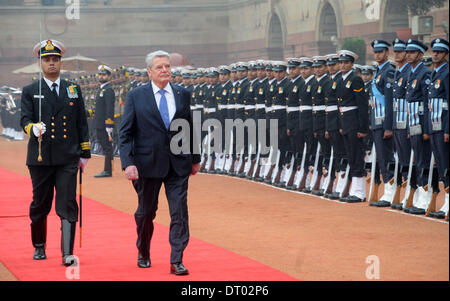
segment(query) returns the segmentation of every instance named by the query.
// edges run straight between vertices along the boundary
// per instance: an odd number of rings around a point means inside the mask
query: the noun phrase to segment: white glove
[[[113,128],[108,128],[110,127],[106,128],[106,132],[107,132],[109,136],[112,136]]]
[[[80,158],[78,165],[78,168],[81,168],[81,170],[83,173],[87,165],[89,159],[87,158]]]
[[[45,123],[41,122],[39,123],[37,123],[32,126],[33,134],[37,137],[41,136],[42,135],[46,132],[46,127]]]

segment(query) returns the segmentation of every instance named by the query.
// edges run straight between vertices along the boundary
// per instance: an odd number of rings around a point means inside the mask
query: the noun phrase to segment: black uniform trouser
[[[71,222],[77,222],[78,218],[78,206],[76,200],[77,174],[78,170],[78,162],[68,164],[53,166],[28,166],[32,182],[33,192],[33,200],[30,206],[29,214],[33,223],[38,223],[44,220],[51,210],[54,193],[56,190],[55,199],[55,210],[57,214],[61,219],[65,219]]]
[[[368,174],[365,169],[365,163],[364,159],[365,155],[365,149],[363,139],[357,137],[357,130],[352,130],[347,133],[343,134],[343,141],[345,146],[348,162],[350,167],[349,178],[354,177],[364,177]]]
[[[408,133],[406,129],[394,129],[394,137],[395,149],[397,153],[399,162],[399,167],[401,167],[401,175],[405,181],[407,178],[409,163],[410,159],[411,149],[410,139],[408,139]],[[397,180],[397,185],[400,186],[402,182],[401,180]]]
[[[279,165],[282,166],[283,164],[287,164],[289,159],[287,155],[287,153],[289,150],[290,143],[289,142],[289,137],[287,134],[287,130],[286,125],[280,125],[279,123],[278,132],[278,141],[280,153],[280,160]]]
[[[303,150],[305,142],[306,144],[306,153],[304,169],[306,173],[308,172],[309,168],[309,166],[313,166],[314,164],[314,158],[316,153],[317,147],[317,139],[314,138],[314,135],[311,127],[310,129],[305,129],[299,130],[298,136],[299,138],[299,144],[301,147],[301,152],[303,156]]]
[[[375,144],[376,154],[376,158],[379,169],[384,183],[387,183],[393,176],[393,171],[389,171],[388,164],[394,162],[394,141],[393,137],[387,139],[383,139],[384,133],[384,129],[376,129],[372,130],[373,134],[373,140]]]
[[[345,170],[346,166],[341,166],[341,160],[345,158],[346,158],[346,152],[344,144],[343,136],[340,134],[338,130],[332,130],[328,131],[329,134],[331,147],[333,147],[333,166],[336,170],[332,171],[332,176],[335,172],[339,172]]]
[[[161,186],[164,183],[167,198],[169,206],[169,211],[171,219],[170,225],[169,240],[171,247],[171,254],[170,259],[171,263],[175,263],[182,262],[183,252],[187,245],[189,240],[188,212],[187,203],[188,182],[189,176],[181,177],[176,174],[171,166],[168,175],[164,178],[142,178],[132,181],[138,196],[138,208],[134,215],[137,228],[138,239],[136,244],[140,253],[145,256],[149,256],[150,248],[150,244],[154,228],[153,221],[156,216],[156,212],[158,207],[158,198]]]
[[[104,171],[111,172],[112,172],[112,167],[113,151],[112,144],[109,140],[109,137],[105,129],[96,129],[96,133],[98,141],[103,149],[103,153],[105,157],[104,167]]]
[[[432,134],[430,139],[432,151],[434,155],[436,161],[440,179],[444,184],[445,188],[449,186],[449,176],[445,175],[445,171],[449,169],[449,143],[444,142],[444,134],[441,130],[440,132],[436,132]]]
[[[318,131],[317,132],[317,139],[321,146],[320,155],[321,159],[318,166],[319,170],[319,175],[322,175],[322,169],[323,167],[327,169],[328,169],[328,166],[331,154],[331,144],[329,140],[325,138],[325,132],[324,130],[320,130]],[[334,179],[334,174],[332,174],[330,178]]]
[[[423,136],[421,134],[419,135],[410,136],[410,140],[411,146],[414,152],[414,163],[418,171],[416,174],[416,183],[420,186],[424,186],[428,183],[427,179],[422,172],[423,169],[428,170],[431,157],[431,147],[430,140],[423,140]]]

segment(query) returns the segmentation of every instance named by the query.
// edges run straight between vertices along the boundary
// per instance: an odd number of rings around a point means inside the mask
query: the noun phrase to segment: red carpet
[[[79,240],[78,224],[74,252],[79,259],[79,280],[84,281],[138,281],[154,280],[159,281],[181,280],[206,281],[293,281],[297,280],[288,275],[258,262],[192,237],[184,254],[184,262],[191,274],[187,276],[175,276],[169,273],[170,246],[168,240],[168,227],[156,224],[152,244],[151,255],[152,267],[148,269],[139,269],[136,264],[137,256],[135,223],[133,216],[113,209],[93,200],[83,197],[83,246],[79,248]],[[31,243],[30,224],[28,213],[32,189],[30,179],[0,168],[0,260],[18,279],[27,281],[68,280],[65,267],[61,266],[60,235],[60,221],[53,209],[48,218],[47,260],[38,261],[32,260],[33,248]]]

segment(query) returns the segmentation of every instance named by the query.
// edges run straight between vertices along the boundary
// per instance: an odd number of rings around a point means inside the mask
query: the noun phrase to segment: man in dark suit
[[[61,221],[61,244],[63,265],[72,265],[76,222],[78,218],[78,208],[76,200],[77,173],[80,166],[83,170],[90,155],[89,135],[84,103],[80,87],[60,78],[61,58],[65,51],[63,44],[54,40],[47,40],[37,44],[33,52],[36,57],[40,58],[43,77],[41,81],[38,80],[23,88],[21,107],[21,126],[30,137],[28,144],[27,158],[26,163],[30,173],[33,189],[33,201],[30,206],[32,241],[35,251],[33,258],[37,260],[46,259],[45,249],[46,245],[47,217],[52,207],[53,194],[56,189],[55,204],[55,210]]]
[[[104,170],[95,176],[96,178],[107,177],[112,177],[113,148],[112,145],[112,140],[114,125],[114,115],[115,93],[110,83],[112,69],[105,65],[101,65],[98,67],[99,73],[98,78],[99,76],[100,87],[96,96],[96,103],[94,115],[94,126],[97,139],[101,146],[105,157]]]
[[[193,145],[198,145],[193,136],[193,124],[190,111],[190,92],[183,88],[174,86],[168,82],[171,78],[170,55],[163,51],[158,51],[148,54],[146,60],[149,75],[152,80],[147,84],[137,88],[128,94],[119,133],[121,164],[127,179],[131,180],[138,195],[138,206],[135,216],[137,228],[138,267],[147,268],[151,266],[150,255],[150,243],[154,228],[153,223],[156,213],[160,188],[164,182],[171,219],[169,240],[171,245],[171,273],[178,275],[185,275],[189,273],[182,263],[183,252],[188,243],[189,237],[187,195],[189,176],[197,173],[200,167],[200,160],[199,149],[193,155]],[[189,151],[183,149],[179,155],[173,148],[174,144],[172,140],[182,135],[182,143],[189,141]],[[181,121],[189,124],[190,129],[171,130],[170,125],[175,121]]]

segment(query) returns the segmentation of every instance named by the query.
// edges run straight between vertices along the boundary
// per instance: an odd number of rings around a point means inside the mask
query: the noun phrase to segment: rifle
[[[318,168],[318,164],[320,159],[320,152],[321,146],[319,142],[317,145],[316,155],[314,164],[313,168],[312,179],[310,185],[309,190],[314,191],[312,190],[317,190],[320,185],[320,178],[318,174],[319,172]]]
[[[394,185],[395,191],[392,202],[393,205],[398,205],[400,202],[400,189],[398,186],[398,181],[399,165],[399,161],[398,152],[395,152],[394,155],[395,160],[394,177],[394,178],[390,180],[394,182],[390,184],[392,184]]]
[[[279,150],[278,149],[277,155],[277,159],[276,164],[273,170],[272,171],[272,173],[271,184],[275,184],[278,183],[280,178],[281,172],[279,165],[281,155],[281,151]],[[275,169],[275,173],[273,173],[273,172]]]
[[[260,163],[261,157],[261,143],[259,143],[258,148],[258,152],[256,160],[256,167],[252,175],[253,180],[254,179],[258,177],[259,177],[261,168],[261,161]]]
[[[432,184],[433,172],[435,161],[434,154],[432,151],[430,162],[428,179],[428,183],[426,191],[427,191],[428,198],[430,201],[427,207],[426,216],[429,216],[431,212],[436,212],[436,201],[437,193],[433,193]]]
[[[267,162],[270,164],[270,168],[265,168],[264,181],[266,183],[270,183],[270,179],[272,178],[272,173],[275,166],[275,164],[272,164],[273,150],[273,146],[271,146],[271,147],[268,160]]]
[[[298,170],[298,176],[297,180],[294,180],[294,189],[300,191],[302,191],[305,186],[306,177],[305,170],[304,165],[305,167],[306,160],[307,146],[305,142],[304,146],[300,168]]]
[[[289,172],[289,176],[285,177],[287,178],[286,184],[286,188],[289,189],[293,186],[298,169],[297,168],[294,168],[295,162],[295,160],[296,154],[293,154],[293,157],[294,159],[291,163],[291,167]],[[294,170],[295,169],[295,173]]]
[[[410,187],[410,183],[413,167],[414,169],[413,163],[414,165],[414,151],[415,150],[411,149],[410,159],[408,171],[407,180],[406,182],[402,184],[403,187],[407,186]],[[416,190],[410,189],[409,195],[405,197],[405,203],[403,204],[403,208],[412,208],[413,196]]]
[[[371,153],[372,157],[371,162],[371,167],[370,186],[369,191],[368,202],[369,206],[372,203],[377,202],[378,198],[378,191],[379,185],[375,183],[376,163],[376,149],[375,144],[374,142],[372,148]]]
[[[350,166],[351,165],[347,164],[345,173],[343,181],[344,183],[344,187],[341,193],[340,194],[340,198],[343,198],[348,196],[351,182],[349,179],[349,176]]]
[[[324,187],[324,195],[327,194],[332,193],[333,183],[331,180],[332,171],[334,158],[334,150],[332,146],[331,149],[330,159],[328,167],[327,175],[325,179],[323,187]]]

